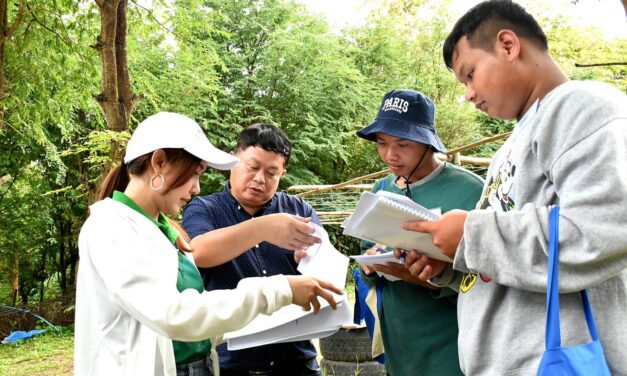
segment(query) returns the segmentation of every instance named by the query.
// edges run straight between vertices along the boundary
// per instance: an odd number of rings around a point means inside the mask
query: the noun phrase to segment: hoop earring
[[[165,177],[159,172],[160,173],[156,173],[151,177],[150,182],[150,188],[154,191],[158,191],[163,188],[163,187],[165,183]],[[154,182],[155,178],[160,178],[161,180],[160,185],[157,187],[155,187]]]

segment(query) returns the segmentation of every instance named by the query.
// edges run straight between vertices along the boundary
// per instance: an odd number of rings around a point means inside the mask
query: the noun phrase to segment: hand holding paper
[[[285,213],[277,213],[255,218],[260,224],[257,231],[263,231],[265,240],[280,247],[291,250],[302,250],[320,242],[319,238],[313,234],[314,230],[311,218],[307,218]]]
[[[393,252],[376,253],[376,254],[366,252],[366,254],[358,256],[350,256],[350,258],[358,262],[363,268],[367,268],[372,270],[378,274],[379,276],[387,279],[391,281],[396,281],[401,279],[401,278],[384,272],[378,269],[378,265],[385,265],[389,263],[393,263],[405,268],[398,258],[395,257]]]
[[[287,276],[288,281],[292,290],[293,300],[293,304],[300,306],[306,311],[309,311],[313,305],[313,313],[317,314],[321,307],[318,296],[322,297],[335,311],[337,304],[334,297],[330,291],[331,291],[338,295],[342,295],[344,291],[325,281],[308,276]]]
[[[445,256],[451,260],[455,257],[456,252],[464,232],[464,225],[469,212],[461,210],[453,210],[442,215],[440,219],[432,222],[416,221],[405,222],[401,227],[405,230],[431,235],[433,240],[433,244],[439,248]],[[407,247],[403,249],[416,249],[417,251],[435,259],[440,259],[417,248]]]
[[[432,290],[436,290],[440,288],[431,284],[411,273],[410,269],[409,269],[402,263],[390,262],[380,265],[375,265],[373,266],[376,271],[383,274],[384,278],[390,280],[393,278],[397,280],[402,280],[409,283],[422,286]],[[435,260],[432,260],[443,264],[447,264],[444,262]]]
[[[452,259],[443,253],[433,242],[431,234],[407,230],[412,229],[416,226],[412,223],[408,229],[402,227],[405,222],[412,221],[438,221],[440,217],[439,211],[431,211],[412,201],[407,197],[379,190],[376,194],[369,192],[364,192],[361,197],[354,212],[343,224],[344,234],[377,243],[386,244],[391,247],[409,250],[414,249],[432,258],[452,263]]]
[[[369,249],[365,252],[364,251],[364,255],[372,255],[384,253],[386,252],[386,246],[379,244],[375,244],[374,246]],[[362,270],[367,276],[376,272],[371,266],[364,264],[360,264]]]
[[[405,255],[404,265],[410,275],[418,281],[416,283],[424,285],[431,278],[440,275],[446,267],[447,263],[439,260],[431,259],[424,255],[419,253],[414,250],[404,251]],[[395,248],[394,252],[396,255],[400,255],[401,250]],[[428,287],[433,287],[432,285],[427,283]]]
[[[320,243],[315,244],[309,248],[300,261],[298,269],[303,275],[311,276],[310,280],[317,282],[322,289],[332,284],[340,289],[330,289],[337,294],[320,295],[325,299],[319,299],[315,296],[304,299],[296,299],[298,292],[294,294],[296,304],[286,306],[269,316],[262,315],[258,316],[245,327],[237,331],[224,334],[229,350],[236,350],[274,343],[287,342],[324,337],[332,334],[344,324],[351,322],[352,314],[346,297],[343,291],[346,281],[346,273],[349,259],[337,251],[331,244],[325,230],[317,225],[313,225],[315,230],[312,236],[320,239]],[[306,308],[314,305],[314,311],[318,311],[316,315],[310,311],[304,311],[302,307]],[[333,304],[337,306],[337,310],[332,309]]]

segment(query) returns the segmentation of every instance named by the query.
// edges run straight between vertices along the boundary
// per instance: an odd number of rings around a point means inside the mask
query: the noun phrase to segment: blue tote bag
[[[549,244],[546,327],[546,348],[540,363],[537,376],[611,376],[604,354],[602,346],[599,340],[594,320],[586,291],[580,291],[585,316],[592,340],[592,342],[578,346],[562,347],[560,329],[558,279],[558,244],[559,234],[558,230],[559,214],[559,205],[551,209],[549,217]]]

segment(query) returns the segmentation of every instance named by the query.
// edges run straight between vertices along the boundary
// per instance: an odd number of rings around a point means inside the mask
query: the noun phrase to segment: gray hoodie
[[[561,205],[560,226],[559,275],[562,345],[579,345],[590,341],[578,291],[587,288],[602,345],[613,375],[627,375],[627,96],[609,85],[593,82],[570,81],[559,86],[532,107],[517,126],[512,136],[498,151],[490,168],[479,207],[487,209],[470,211],[465,225],[464,236],[454,260],[454,268],[467,274],[459,273],[450,283],[461,289],[458,306],[460,363],[465,375],[535,375],[544,349],[547,270],[548,213],[551,205]]]

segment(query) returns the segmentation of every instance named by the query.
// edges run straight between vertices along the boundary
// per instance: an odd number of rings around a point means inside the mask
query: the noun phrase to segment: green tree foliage
[[[483,138],[482,133],[473,118],[473,110],[468,106],[461,105],[463,98],[463,89],[442,63],[442,45],[451,24],[449,1],[404,0],[404,1],[386,1],[370,15],[370,22],[362,27],[349,31],[350,39],[354,41],[351,51],[362,73],[369,78],[371,98],[369,114],[374,118],[383,93],[396,88],[407,88],[421,91],[433,99],[436,105],[436,127],[440,136],[450,149]]]
[[[178,111],[198,120],[215,146],[229,150],[234,147],[236,135],[246,126],[258,121],[278,124],[294,142],[294,154],[282,188],[295,184],[336,183],[384,168],[372,144],[356,138],[354,132],[374,119],[383,93],[395,88],[420,89],[436,101],[436,128],[449,149],[511,130],[514,123],[490,119],[463,102],[464,89],[442,63],[441,45],[457,15],[449,9],[452,1],[424,0],[381,1],[363,26],[336,32],[319,17],[308,14],[303,6],[290,0],[157,0],[142,2],[128,1],[128,61],[133,92],[141,97],[132,114],[130,128],[156,111]],[[11,282],[15,271],[19,271],[18,304],[72,293],[77,259],[77,236],[100,179],[109,165],[112,145],[125,145],[129,132],[107,132],[101,111],[93,95],[100,93],[100,58],[93,46],[100,29],[99,10],[91,0],[30,0],[19,27],[5,45],[5,76],[4,119],[0,124],[0,241],[0,302],[12,302]],[[571,78],[603,80],[627,91],[624,66],[578,68],[574,65],[624,60],[625,40],[603,41],[597,32],[573,26],[567,18],[553,15],[538,17],[548,34],[552,54]],[[220,189],[227,176],[215,171],[203,179],[203,194]],[[496,146],[490,145],[472,151],[478,156],[491,156]],[[16,18],[19,0],[8,8],[9,23]],[[542,16],[543,2],[524,3]]]
[[[88,41],[89,33],[97,24],[89,8],[74,1],[28,1],[28,10],[14,36],[6,45],[6,67],[5,74],[6,96],[4,121],[0,125],[0,147],[3,157],[0,161],[1,175],[8,174],[13,178],[0,189],[0,226],[5,229],[0,235],[0,253],[2,273],[0,278],[4,284],[19,269],[19,293],[23,303],[34,297],[43,298],[44,283],[52,275],[57,282],[54,291],[70,294],[73,290],[73,268],[77,260],[76,238],[77,218],[84,219],[85,205],[78,192],[64,188],[73,186],[80,172],[81,161],[64,161],[60,154],[63,149],[78,141],[79,136],[86,133],[87,129],[97,127],[100,121],[91,94],[97,82],[97,74]],[[20,268],[13,269],[16,261]]]
[[[215,26],[222,15],[206,6],[202,0],[179,0],[174,2],[155,3],[155,7],[150,9],[141,7],[131,8],[130,18],[133,25],[144,24],[142,28],[130,28],[129,33],[129,66],[135,89],[140,95],[142,99],[133,115],[134,124],[152,114],[161,111],[180,112],[197,120],[204,128],[209,138],[216,147],[223,148],[229,147],[233,136],[209,125],[208,119],[216,118],[218,96],[222,92],[219,82],[218,72],[225,67],[215,48],[215,35],[225,34]],[[224,183],[225,175],[215,170],[205,176],[204,186],[216,189]]]
[[[225,33],[214,35],[213,41],[225,67],[218,67],[221,91],[218,95],[216,114],[208,119],[210,134],[218,134],[227,146],[232,147],[237,134],[244,127],[256,122],[269,122],[279,125],[294,142],[294,151],[289,172],[283,182],[284,186],[296,183],[319,183],[325,181],[339,181],[350,176],[355,169],[350,162],[354,140],[353,132],[362,122],[361,116],[364,105],[364,78],[343,51],[341,40],[329,31],[325,23],[318,18],[306,14],[302,6],[281,0],[247,1],[206,1],[207,6],[221,15],[215,27]]]

